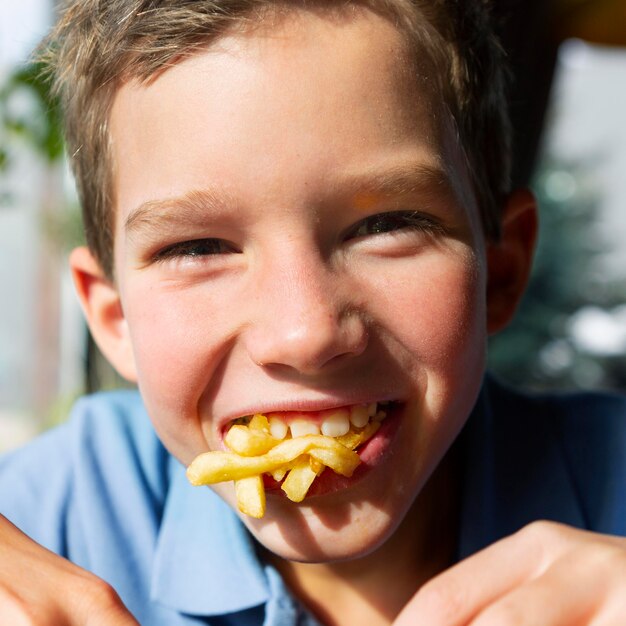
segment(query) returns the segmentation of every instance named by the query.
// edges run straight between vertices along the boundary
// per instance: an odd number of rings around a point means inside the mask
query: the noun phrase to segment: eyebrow
[[[156,234],[169,227],[179,227],[183,225],[193,228],[207,226],[207,216],[222,214],[233,207],[234,203],[230,195],[222,191],[218,192],[208,189],[188,191],[182,195],[169,198],[146,201],[130,212],[124,224],[124,229],[129,236],[141,233],[148,236],[152,233]]]
[[[139,234],[148,238],[155,236],[167,229],[185,227],[191,229],[204,228],[211,219],[221,214],[230,213],[238,204],[233,196],[225,190],[195,189],[175,197],[145,201],[129,213],[123,228],[130,238]],[[433,195],[456,196],[455,190],[445,170],[436,165],[420,163],[416,164],[403,164],[384,169],[378,168],[362,171],[357,174],[347,174],[329,183],[327,196],[364,194],[385,197],[401,196],[419,193]]]
[[[397,196],[413,194],[419,192],[425,192],[440,191],[444,193],[454,193],[454,189],[448,175],[444,169],[436,165],[421,163],[417,164],[404,164],[392,167],[388,169],[368,171],[352,176],[348,176],[338,182],[337,186],[350,193],[365,193],[378,194],[384,196]]]

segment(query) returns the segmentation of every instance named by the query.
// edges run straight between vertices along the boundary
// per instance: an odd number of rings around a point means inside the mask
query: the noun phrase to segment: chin
[[[438,438],[433,435],[434,422],[422,414],[415,405],[396,403],[376,435],[358,451],[362,461],[351,478],[339,477],[327,469],[301,504],[289,501],[276,484],[266,489],[267,509],[263,519],[254,519],[240,513],[240,518],[259,543],[279,557],[292,561],[316,563],[351,560],[366,556],[381,547],[393,534],[405,517],[435,467],[445,452],[449,438]],[[218,488],[222,495],[235,510],[234,494]]]
[[[353,476],[353,482],[339,486],[333,482],[333,488],[322,485],[318,493],[308,496],[300,505],[290,501],[279,491],[267,491],[267,509],[265,517],[259,520],[241,515],[242,521],[261,544],[279,557],[298,562],[326,562],[350,560],[365,556],[381,547],[392,535],[404,518],[430,473],[425,466],[413,460],[413,473],[406,473],[409,456],[414,458],[415,450],[399,445],[394,453],[378,455],[368,463],[359,466],[363,474]],[[403,441],[401,430],[393,438],[398,444]]]
[[[372,502],[352,503],[339,503],[323,507],[307,505],[294,506],[292,502],[285,505],[289,510],[281,511],[282,506],[261,520],[255,520],[242,516],[243,521],[253,535],[265,548],[281,558],[299,562],[318,563],[350,560],[365,556],[380,547],[393,533],[403,516],[393,514],[379,508]]]

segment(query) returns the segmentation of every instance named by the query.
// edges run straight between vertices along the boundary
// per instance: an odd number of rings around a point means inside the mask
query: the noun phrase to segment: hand
[[[618,626],[626,624],[626,539],[588,532],[549,522],[536,522],[461,562],[433,579],[422,587],[394,622],[394,626],[532,626]]]
[[[0,624],[10,624],[14,626],[79,626],[137,626],[136,620],[130,615],[113,589],[102,580],[35,543],[0,515]]]

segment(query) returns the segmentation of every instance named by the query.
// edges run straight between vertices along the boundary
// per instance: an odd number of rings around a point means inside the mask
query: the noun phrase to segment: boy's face
[[[147,409],[163,442],[185,465],[201,452],[222,448],[221,436],[232,419],[258,412],[311,411],[391,399],[398,403],[367,450],[358,480],[335,482],[328,493],[309,497],[299,506],[274,493],[268,494],[268,511],[262,520],[244,520],[264,545],[287,558],[323,560],[355,556],[376,547],[395,528],[466,419],[475,401],[483,373],[486,332],[486,274],[483,236],[461,156],[443,106],[431,91],[426,62],[417,81],[400,35],[389,23],[365,10],[341,21],[299,12],[270,29],[226,37],[204,51],[170,68],[149,85],[127,84],[119,90],[111,116],[116,198],[115,268],[121,307],[110,306],[105,322],[128,351],[116,349],[114,365],[138,381]],[[231,505],[235,501],[232,482],[215,488]]]

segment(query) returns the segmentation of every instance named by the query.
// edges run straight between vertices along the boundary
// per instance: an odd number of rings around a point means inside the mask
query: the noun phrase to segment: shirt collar
[[[270,586],[265,569],[256,556],[252,539],[239,519],[221,499],[208,488],[192,487],[187,480],[182,466],[172,458],[170,465],[171,480],[156,547],[151,589],[151,599],[165,606],[191,615],[217,615],[237,612],[265,604],[270,596]]]

